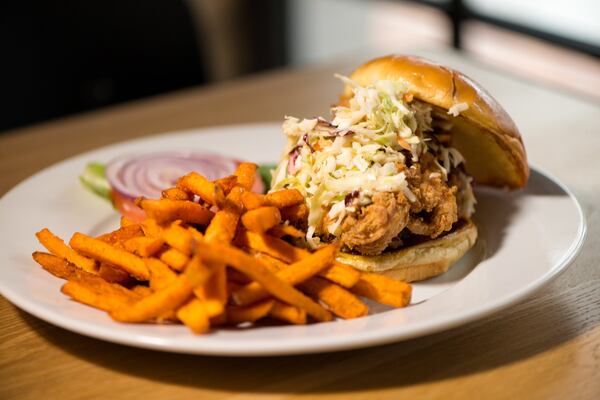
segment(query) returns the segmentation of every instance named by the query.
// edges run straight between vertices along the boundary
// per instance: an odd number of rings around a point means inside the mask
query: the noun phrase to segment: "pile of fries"
[[[360,272],[335,260],[339,248],[337,244],[326,245],[313,252],[291,244],[289,240],[305,237],[293,224],[307,218],[307,211],[302,195],[296,190],[288,189],[263,195],[252,192],[257,166],[250,163],[241,163],[234,175],[211,182],[195,171],[180,178],[175,187],[164,190],[160,199],[138,199],[137,204],[145,211],[146,219],[139,224],[122,217],[120,229],[97,237],[75,232],[68,245],[46,228],[36,234],[40,242],[49,252],[33,252],[33,259],[52,274],[67,281],[62,287],[62,292],[78,302],[106,311],[115,321],[131,323],[183,323],[195,333],[205,333],[215,326],[251,323],[267,318],[294,324],[304,324],[308,321],[330,321],[336,316],[346,319],[367,316],[369,309],[359,296],[394,307],[404,307],[410,302],[411,285],[375,274]]]

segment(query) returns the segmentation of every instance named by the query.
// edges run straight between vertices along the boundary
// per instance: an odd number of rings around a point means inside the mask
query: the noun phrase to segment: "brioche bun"
[[[350,78],[362,86],[367,86],[378,80],[404,80],[408,85],[408,92],[413,94],[414,98],[447,111],[457,104],[465,103],[469,108],[461,112],[459,116],[451,118],[453,125],[451,133],[451,145],[459,150],[466,160],[466,172],[474,177],[477,184],[514,188],[524,187],[529,175],[529,170],[525,151],[519,131],[510,117],[495,99],[477,83],[459,72],[419,57],[391,55],[370,61],[357,68],[352,74]],[[340,99],[340,104],[346,104],[352,94],[351,87],[347,85]]]
[[[378,273],[394,279],[409,282],[424,280],[444,273],[475,244],[477,237],[477,229],[474,223],[470,221],[462,221],[458,227],[441,237],[408,247],[393,251],[387,251],[377,256],[367,256],[340,252],[337,258],[339,262],[349,265],[361,271]]]

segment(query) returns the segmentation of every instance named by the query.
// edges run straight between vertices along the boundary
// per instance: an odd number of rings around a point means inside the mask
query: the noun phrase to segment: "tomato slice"
[[[144,210],[143,210],[135,204],[135,200],[120,194],[116,191],[112,190],[110,195],[113,203],[113,206],[119,211],[121,215],[134,222],[142,222],[146,217]]]

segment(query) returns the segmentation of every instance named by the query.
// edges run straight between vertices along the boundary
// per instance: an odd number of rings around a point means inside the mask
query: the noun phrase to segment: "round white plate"
[[[22,182],[0,200],[0,292],[10,301],[24,310],[46,321],[72,331],[108,341],[146,348],[185,353],[246,356],[312,353],[363,347],[402,340],[454,327],[509,306],[541,287],[566,268],[581,247],[585,232],[585,221],[579,204],[566,187],[547,174],[534,170],[525,190],[513,193],[488,189],[478,189],[476,220],[479,230],[479,240],[473,249],[445,275],[414,285],[413,303],[405,309],[392,309],[372,304],[372,315],[363,318],[297,326],[262,326],[249,329],[220,329],[211,334],[196,336],[183,326],[122,324],[112,321],[105,313],[72,301],[59,292],[63,281],[48,274],[31,259],[31,252],[42,249],[33,233],[46,226],[67,241],[75,230],[95,235],[118,227],[118,217],[109,204],[84,189],[78,181],[78,175],[89,161],[104,162],[126,153],[173,149],[196,149],[219,153],[255,162],[272,162],[277,160],[284,143],[278,124],[257,124],[213,128],[168,134],[113,145],[68,159],[42,171]]]

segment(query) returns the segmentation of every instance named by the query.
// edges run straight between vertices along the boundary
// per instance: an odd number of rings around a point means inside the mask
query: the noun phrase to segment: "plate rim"
[[[48,323],[78,334],[112,343],[165,352],[217,356],[242,356],[246,357],[296,355],[331,352],[370,347],[397,342],[444,331],[477,320],[481,319],[527,298],[552,281],[562,273],[580,253],[587,236],[587,219],[580,202],[566,184],[544,169],[529,164],[531,170],[537,172],[557,186],[567,194],[574,205],[579,219],[576,235],[560,260],[555,263],[552,268],[524,287],[496,300],[460,313],[454,313],[439,319],[434,323],[427,326],[421,326],[417,323],[409,331],[390,328],[361,334],[359,337],[345,336],[334,341],[330,339],[314,344],[307,342],[298,342],[294,344],[280,345],[240,347],[233,346],[229,348],[220,347],[214,348],[203,346],[191,348],[187,346],[179,346],[175,343],[163,343],[150,337],[140,336],[133,338],[129,336],[119,336],[120,332],[108,327],[99,326],[70,317],[65,317],[57,311],[43,312],[27,297],[7,287],[0,280],[0,293],[14,306]],[[74,155],[50,165],[31,175],[13,187],[0,198],[0,205],[4,198],[36,177],[73,160],[85,157],[97,152],[109,150],[113,147],[156,139],[169,135],[204,134],[217,131],[232,131],[238,129],[249,129],[267,126],[271,128],[277,124],[266,122],[214,126],[159,133],[114,143]]]

